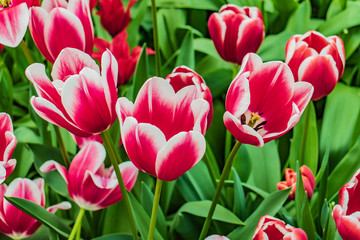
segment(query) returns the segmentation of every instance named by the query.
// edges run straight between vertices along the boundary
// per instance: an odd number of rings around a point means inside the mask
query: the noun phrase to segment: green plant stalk
[[[152,213],[150,223],[148,235],[148,240],[153,240],[156,226],[157,214],[158,210],[159,202],[163,180],[161,180],[157,178],[154,200],[152,209]]]
[[[20,43],[20,46],[25,56],[25,59],[26,57],[28,63],[30,64],[34,63],[34,61],[28,48],[24,40],[23,39]]]
[[[204,224],[200,235],[199,240],[203,240],[206,236],[211,223],[211,220],[215,210],[218,201],[221,194],[222,188],[226,179],[233,162],[235,156],[241,145],[242,144],[238,141],[237,141],[229,155],[229,156],[226,162],[218,183],[215,194],[212,201],[207,217]]]
[[[75,236],[76,233],[81,230],[81,225],[83,216],[85,212],[85,209],[81,208],[80,209],[74,225],[69,237],[68,240],[73,240]]]
[[[112,142],[107,132],[102,132],[100,135],[103,141],[105,147],[107,151],[112,165],[115,171],[119,184],[125,205],[129,216],[129,220],[133,237],[134,240],[138,240],[138,234],[131,205],[128,195],[119,166],[118,165],[120,161],[119,156],[116,152],[114,148],[114,145],[110,143]]]
[[[62,135],[58,126],[54,125],[54,127],[58,142],[61,152],[64,162],[66,168],[68,169],[70,165],[70,160],[63,140]]]
[[[304,124],[302,140],[299,159],[300,166],[302,166],[304,162],[305,150],[306,144],[307,132],[309,125],[310,117],[311,105],[310,107],[311,102],[309,103],[305,109],[304,114]]]
[[[157,76],[161,76],[161,68],[160,51],[159,47],[158,30],[157,18],[156,7],[156,0],[151,0],[152,22],[153,20],[153,35],[155,55],[156,74]]]

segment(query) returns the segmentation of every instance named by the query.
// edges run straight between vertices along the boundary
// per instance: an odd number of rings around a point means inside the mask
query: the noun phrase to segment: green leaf
[[[329,6],[328,10],[326,14],[326,19],[330,19],[338,13],[344,10],[345,9],[347,0],[332,0]]]
[[[295,125],[293,133],[293,137],[291,141],[290,153],[288,161],[290,162],[290,168],[295,169],[297,160],[301,166],[305,164],[311,169],[313,173],[316,173],[318,164],[318,160],[319,150],[316,116],[314,104],[311,101],[302,115],[300,121]]]
[[[132,95],[130,99],[135,100],[138,93],[140,89],[146,81],[148,78],[148,56],[146,52],[146,43],[144,43],[142,49],[136,68],[134,75],[133,82],[133,91]]]
[[[260,205],[245,222],[245,227],[240,226],[231,232],[227,237],[230,239],[251,239],[255,231],[257,225],[261,217],[265,215],[269,215],[274,216],[278,212],[285,202],[291,190],[290,188],[284,190],[275,192],[271,194],[262,201]]]
[[[359,48],[360,42],[360,27],[357,27],[349,29],[347,33],[342,35],[341,37],[342,37],[344,43],[346,59],[347,59]]]
[[[232,172],[233,170],[234,188],[234,201],[233,212],[242,219],[245,219],[246,215],[245,195],[241,180],[235,169],[233,167]]]
[[[22,166],[20,167],[16,167],[10,176],[6,178],[6,182],[11,182],[14,178],[19,177],[25,178],[27,175],[34,162],[34,155],[28,145],[21,143],[17,143],[16,147],[12,155],[12,158],[16,159],[17,162],[17,166]]]
[[[180,52],[177,58],[176,62],[176,66],[185,65],[192,69],[196,68],[195,67],[195,56],[193,40],[193,35],[192,31],[189,30],[185,36],[183,40],[182,44],[180,48]]]
[[[59,234],[65,237],[69,237],[70,231],[71,233],[71,228],[63,222],[60,218],[55,215],[50,213],[45,209],[39,205],[28,200],[20,198],[14,197],[5,197],[7,201],[8,201],[13,205],[19,209],[37,220],[48,227],[55,231]]]
[[[310,1],[303,1],[296,10],[290,17],[287,23],[286,28],[287,31],[291,31],[295,32],[299,34],[302,34],[311,29],[309,26],[310,24],[311,12],[312,10]]]
[[[296,182],[295,203],[296,211],[296,219],[300,226],[300,224],[302,220],[302,214],[303,214],[302,210],[304,202],[304,199],[308,196],[306,195],[304,187],[302,177],[300,170],[300,167],[298,162],[296,162],[296,177],[297,175]]]
[[[270,35],[266,36],[259,50],[258,49],[258,54],[262,59],[265,63],[266,61],[281,60],[285,60],[285,46],[290,37],[294,35],[294,32],[288,31],[284,31],[280,33],[275,35]]]
[[[215,48],[214,44],[212,40],[208,38],[197,38],[193,40],[194,44],[194,49],[199,52],[206,53],[204,54],[209,55],[215,58],[221,59],[221,58]]]
[[[195,1],[189,0],[157,0],[156,3],[157,7],[168,8],[188,8],[195,9],[212,10],[216,11],[220,9],[223,4],[224,6],[225,2],[221,0],[199,0]]]
[[[300,222],[300,226],[306,233],[309,240],[315,240],[316,238],[315,229],[314,220],[312,216],[309,204],[309,201],[307,197],[305,197],[303,202],[302,211],[302,217]]]
[[[131,240],[133,239],[131,235],[123,234],[112,234],[110,235],[105,235],[100,237],[92,238],[92,240]]]
[[[179,209],[177,214],[186,213],[205,218],[207,217],[209,209],[211,205],[211,201],[207,200],[203,200],[205,201],[200,201],[188,202],[186,203]],[[220,205],[217,205],[213,216],[212,219],[215,220],[228,223],[239,225],[244,225],[244,223],[234,214],[231,211]]]

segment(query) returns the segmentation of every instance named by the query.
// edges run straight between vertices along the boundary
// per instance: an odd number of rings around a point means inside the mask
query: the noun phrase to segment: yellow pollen
[[[247,125],[253,128],[257,121],[260,120],[260,116],[258,114],[252,113],[251,113],[251,117],[248,124]]]
[[[10,0],[0,0],[0,5],[4,8],[8,7],[10,2]]]

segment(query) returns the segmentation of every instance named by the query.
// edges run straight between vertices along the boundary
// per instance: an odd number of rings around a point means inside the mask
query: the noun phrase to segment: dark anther
[[[263,113],[263,112],[257,115],[261,116]]]
[[[256,131],[257,131],[263,128],[263,125],[267,123],[267,121],[264,121],[260,123],[253,129]]]
[[[246,118],[245,114],[242,114],[240,120],[242,125],[246,124]]]

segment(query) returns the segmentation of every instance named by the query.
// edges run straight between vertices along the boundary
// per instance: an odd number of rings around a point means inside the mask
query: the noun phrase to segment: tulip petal
[[[0,43],[7,46],[14,47],[18,46],[23,38],[26,32],[29,19],[29,11],[26,3],[21,3],[21,4],[2,9],[0,13]]]
[[[120,164],[119,167],[121,171],[122,177],[123,177],[125,186],[128,191],[131,191],[135,184],[137,178],[138,172],[138,170],[132,162],[128,161]]]
[[[52,9],[58,7],[67,9],[68,3],[66,0],[44,0],[43,2],[42,0],[41,8],[46,10],[46,12],[50,12]]]
[[[342,216],[340,220],[337,225],[338,231],[343,240],[360,240],[360,234],[359,236],[360,227],[360,223],[359,219],[356,218],[351,216]]]
[[[123,125],[124,121],[125,121],[126,117],[131,116],[133,112],[134,104],[126,98],[124,97],[122,97],[118,99],[116,106],[116,110],[120,123],[120,125]]]
[[[40,168],[40,171],[44,173],[47,173],[54,170],[57,170],[62,177],[68,185],[69,183],[68,173],[66,169],[66,168],[57,162],[53,160],[48,160],[50,161],[46,161]]]
[[[201,160],[205,152],[206,144],[204,136],[200,133],[196,131],[191,131],[189,132],[181,132],[170,139],[163,147],[159,152],[156,161],[156,175],[159,179],[168,181],[172,181],[180,177],[184,173],[190,169]]]
[[[229,132],[240,142],[242,143],[254,145],[260,147],[264,146],[264,141],[262,137],[252,128],[246,125],[242,125],[239,119],[238,119],[233,115],[230,112],[226,111],[223,117],[224,123]]]
[[[194,117],[193,131],[194,130],[195,130],[202,133],[204,136],[207,129],[208,121],[207,123],[207,118],[210,108],[209,104],[206,100],[202,99],[196,99],[191,102],[191,107]]]
[[[0,184],[3,183],[6,178],[6,170],[2,164],[0,164]]]
[[[242,74],[237,76],[231,84],[227,93],[225,106],[226,110],[227,111],[238,118],[240,118],[242,114],[244,114],[248,108],[250,104],[250,94],[249,83],[248,79],[249,75],[248,73],[244,73]]]
[[[71,209],[71,203],[70,203],[66,201],[59,203],[48,207],[47,210],[47,211],[51,213],[55,213],[56,211],[60,209],[61,210],[66,210]]]
[[[117,91],[116,86],[117,88],[118,72],[118,66],[117,62],[115,58],[109,50],[106,50],[102,55],[101,63],[102,67],[101,75],[103,79],[104,92],[109,93],[105,95],[107,104],[109,109],[109,112],[112,113],[115,108],[116,100],[118,99],[117,95]]]
[[[85,38],[84,29],[80,20],[73,14],[65,9],[61,8],[54,8],[49,14],[46,19],[44,30],[45,44],[51,55],[55,60],[61,51],[61,50],[67,47],[78,48],[76,49],[84,50],[85,46]]]
[[[53,80],[61,80],[65,82],[69,76],[79,74],[82,69],[86,67],[90,68],[100,73],[99,67],[93,59],[87,54],[77,49],[73,48],[66,48],[62,50],[54,63],[53,68],[51,74]]]
[[[294,90],[293,101],[298,107],[301,114],[302,114],[308,104],[311,99],[314,89],[312,85],[306,82],[296,82],[294,85]]]

